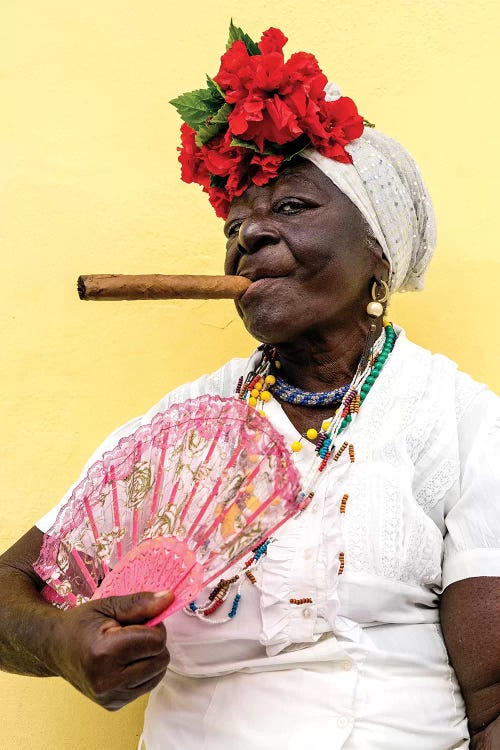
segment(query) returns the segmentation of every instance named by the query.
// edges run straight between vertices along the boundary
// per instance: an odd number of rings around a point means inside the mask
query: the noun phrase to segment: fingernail
[[[166,596],[170,594],[171,592],[167,590],[163,590],[165,591],[156,592],[154,595],[154,598],[161,598]]]

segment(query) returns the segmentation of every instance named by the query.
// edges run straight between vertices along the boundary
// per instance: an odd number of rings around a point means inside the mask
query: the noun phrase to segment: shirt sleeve
[[[500,576],[500,398],[490,391],[482,390],[467,406],[458,424],[458,431],[461,472],[459,497],[448,511],[445,520],[447,532],[444,540],[443,589],[456,581],[466,578],[484,576]]]

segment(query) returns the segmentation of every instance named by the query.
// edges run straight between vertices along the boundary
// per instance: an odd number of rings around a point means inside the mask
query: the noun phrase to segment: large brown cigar
[[[239,276],[162,275],[160,274],[140,275],[97,274],[78,277],[77,283],[78,293],[81,300],[128,300],[151,299],[220,299],[224,298],[235,299],[241,297],[251,283],[249,279]]]

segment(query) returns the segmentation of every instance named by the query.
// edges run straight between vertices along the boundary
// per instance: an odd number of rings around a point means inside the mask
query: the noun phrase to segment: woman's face
[[[233,201],[225,226],[227,241],[226,274],[242,275],[254,282],[235,305],[248,331],[257,339],[266,343],[290,342],[302,335],[327,333],[329,329],[344,328],[367,319],[366,310],[374,277],[387,277],[387,263],[367,247],[365,222],[354,205],[314,164],[298,158],[272,182],[262,187],[252,186],[239,198]]]

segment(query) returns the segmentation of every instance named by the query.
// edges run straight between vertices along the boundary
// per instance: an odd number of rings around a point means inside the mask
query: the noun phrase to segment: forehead
[[[344,195],[325,174],[313,163],[297,157],[281,170],[279,176],[264,186],[253,185],[246,190],[244,194],[232,202],[230,213],[239,208],[250,204],[260,197],[264,198],[292,191],[319,196],[327,201]]]

